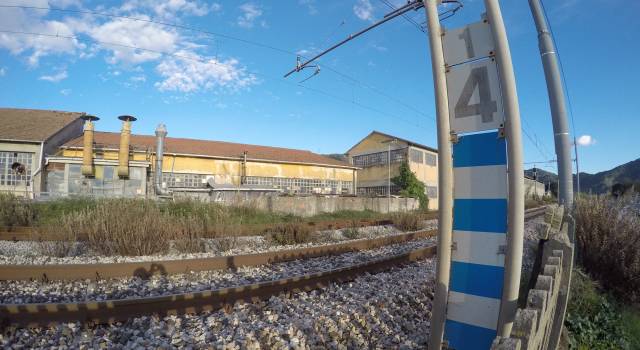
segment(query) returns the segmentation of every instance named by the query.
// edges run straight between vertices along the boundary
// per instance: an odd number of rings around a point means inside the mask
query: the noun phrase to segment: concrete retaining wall
[[[409,211],[419,209],[419,201],[413,198],[389,198],[353,197],[291,196],[280,196],[272,194],[244,193],[227,192],[221,193],[213,191],[209,199],[213,202],[229,205],[244,205],[267,211],[285,213],[306,217],[322,213],[330,213],[343,210],[351,210],[358,211],[369,210],[382,213]]]
[[[516,316],[510,336],[506,338],[495,338],[491,350],[520,350],[533,349],[537,350],[556,349],[558,345],[563,324],[568,300],[571,276],[573,256],[573,245],[570,241],[568,233],[575,229],[571,216],[563,223],[563,211],[560,207],[555,213],[547,214],[545,218],[546,228],[540,231],[541,239],[549,239],[544,247],[540,272],[537,277],[535,287],[528,292],[526,308],[517,310]]]

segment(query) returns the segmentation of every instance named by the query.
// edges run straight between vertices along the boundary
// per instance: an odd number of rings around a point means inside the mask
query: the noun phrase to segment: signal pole
[[[574,148],[576,163],[576,186],[577,184],[576,190],[577,194],[575,195],[579,195],[581,190],[580,187],[580,178],[579,165],[579,161],[577,145],[577,141],[574,134]]]
[[[539,48],[544,69],[548,92],[552,117],[554,135],[555,147],[558,163],[559,189],[558,198],[560,204],[564,205],[569,209],[573,203],[573,186],[570,142],[564,93],[557,55],[551,33],[543,11],[542,5],[540,0],[528,0],[538,33]]]

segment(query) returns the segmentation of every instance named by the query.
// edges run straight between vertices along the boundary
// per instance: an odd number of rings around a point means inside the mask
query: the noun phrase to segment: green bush
[[[425,186],[416,176],[411,170],[407,162],[403,162],[400,166],[399,171],[399,175],[391,179],[392,182],[401,189],[399,193],[403,196],[419,199],[420,208],[424,210],[428,210],[428,199],[425,192]]]
[[[571,349],[591,349],[598,350],[621,349],[633,349],[629,325],[624,320],[622,316],[622,307],[612,298],[601,293],[594,282],[585,274],[576,268],[572,276],[571,293],[565,323],[570,335],[569,344]]]

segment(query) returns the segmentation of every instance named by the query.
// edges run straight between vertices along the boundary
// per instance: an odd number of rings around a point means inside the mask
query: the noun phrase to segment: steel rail
[[[154,275],[166,275],[202,271],[220,270],[245,266],[255,266],[339,254],[356,251],[373,249],[383,246],[411,241],[417,239],[435,236],[435,230],[422,230],[398,235],[381,237],[370,239],[363,239],[334,244],[242,255],[173,260],[91,264],[64,264],[26,265],[10,264],[0,265],[0,280],[63,280],[86,279],[99,279],[135,276],[145,278]]]
[[[63,303],[20,304],[0,304],[0,326],[35,327],[49,326],[57,323],[76,322],[91,324],[113,323],[145,315],[156,315],[160,316],[198,313],[204,311],[211,311],[231,306],[238,302],[256,302],[269,299],[271,296],[312,290],[326,287],[333,283],[351,281],[360,275],[367,273],[375,273],[387,270],[394,266],[401,265],[432,257],[436,254],[436,246],[432,245],[401,254],[343,268],[328,270],[311,274],[241,286],[210,290],[193,293],[185,293],[154,297],[112,300],[97,302]]]

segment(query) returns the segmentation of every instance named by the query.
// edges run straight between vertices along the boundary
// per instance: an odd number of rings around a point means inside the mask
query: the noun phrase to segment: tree
[[[400,187],[400,195],[418,199],[422,209],[428,208],[428,199],[425,193],[425,186],[415,175],[411,170],[407,162],[403,162],[400,166],[399,171],[399,175],[391,179],[394,185]]]

